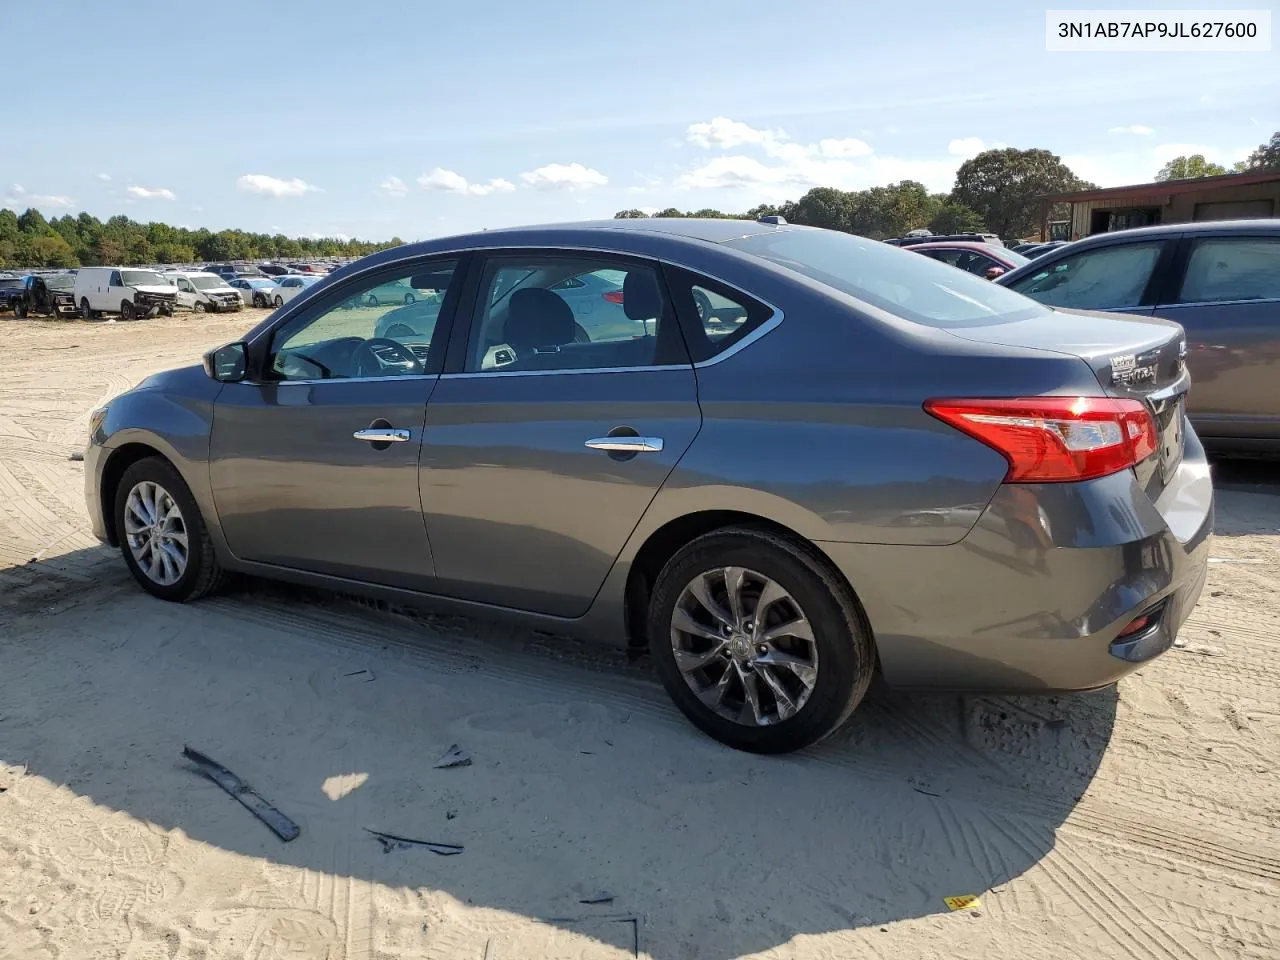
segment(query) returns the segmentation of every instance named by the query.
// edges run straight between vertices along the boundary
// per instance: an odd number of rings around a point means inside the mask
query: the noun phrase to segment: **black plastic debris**
[[[384,853],[389,853],[394,850],[415,847],[421,847],[442,856],[450,856],[460,854],[465,850],[461,845],[449,844],[404,837],[375,830],[365,827],[366,832],[370,833],[382,845]]]
[[[267,826],[283,841],[288,842],[297,838],[301,832],[299,826],[267,801],[234,773],[209,757],[185,745],[182,755],[194,764],[201,773],[233,797]]]
[[[613,894],[606,892],[601,892],[579,900],[579,904],[591,905],[612,903],[615,898]]]
[[[453,744],[433,766],[438,769],[467,766],[472,764],[472,759],[469,753],[461,749],[458,744]]]

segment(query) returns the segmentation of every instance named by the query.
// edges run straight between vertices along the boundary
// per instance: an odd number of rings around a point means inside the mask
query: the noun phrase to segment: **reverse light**
[[[612,290],[602,293],[603,299],[611,303],[620,305],[624,303],[624,293],[620,290]]]
[[[1004,482],[1016,483],[1080,481],[1108,475],[1136,466],[1158,449],[1157,429],[1149,410],[1138,400],[1090,396],[976,399],[934,399],[923,404],[926,412],[1000,452],[1010,464]]]

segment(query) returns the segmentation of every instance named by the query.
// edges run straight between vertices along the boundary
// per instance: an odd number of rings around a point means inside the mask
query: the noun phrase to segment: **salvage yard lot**
[[[1177,648],[1112,689],[1068,698],[926,697],[874,691],[849,728],[816,750],[777,759],[733,753],[694,731],[670,705],[643,661],[511,627],[388,609],[319,592],[248,581],[195,606],[167,605],[142,594],[118,557],[87,534],[80,451],[90,408],[159,369],[196,361],[205,348],[234,339],[265,314],[255,310],[231,316],[184,316],[132,323],[0,322],[0,958],[302,957],[309,958],[736,957],[1280,957],[1280,499],[1280,465],[1219,463],[1218,535],[1204,597]],[[226,764],[303,827],[287,846],[180,757],[186,743]],[[365,828],[464,847],[459,856],[381,847]],[[456,742],[473,764],[438,770],[432,764]],[[942,897],[981,894],[981,907],[950,913]]]

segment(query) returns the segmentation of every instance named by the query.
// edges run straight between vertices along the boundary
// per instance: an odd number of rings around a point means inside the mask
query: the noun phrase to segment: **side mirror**
[[[243,342],[236,342],[213,349],[204,355],[203,362],[206,374],[215,381],[225,383],[239,382],[245,379],[247,371],[247,344]]]

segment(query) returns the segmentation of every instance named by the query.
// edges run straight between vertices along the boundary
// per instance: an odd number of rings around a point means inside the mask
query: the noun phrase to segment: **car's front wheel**
[[[875,661],[870,630],[852,592],[813,550],[772,532],[750,528],[735,528],[709,533],[689,543],[670,559],[654,584],[648,616],[649,643],[659,677],[676,705],[697,727],[731,747],[763,753],[781,753],[805,747],[826,737],[848,718],[871,684]]]
[[[184,602],[196,599],[219,587],[223,575],[205,525],[189,488],[173,466],[161,458],[146,458],[131,465],[125,472],[116,491],[114,508],[115,528],[126,564],[139,584],[154,596],[171,601]]]

